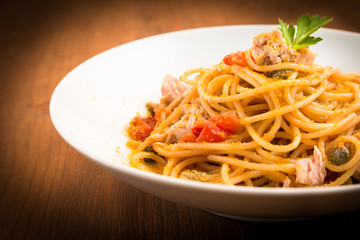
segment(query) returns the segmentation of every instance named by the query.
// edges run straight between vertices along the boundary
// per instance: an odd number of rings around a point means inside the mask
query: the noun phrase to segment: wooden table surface
[[[278,17],[292,23],[302,14],[333,16],[335,20],[327,27],[360,32],[359,3],[342,1],[323,3],[319,1],[240,1],[186,0],[84,1],[6,0],[0,2],[0,169],[0,239],[217,239],[252,239],[266,237],[306,238],[310,235],[327,239],[345,239],[359,236],[360,211],[316,218],[311,220],[285,223],[257,223],[232,220],[164,200],[142,192],[130,186],[99,168],[67,144],[54,129],[49,116],[49,102],[54,88],[69,71],[87,59],[105,50],[136,39],[171,31],[210,26],[240,24],[276,24]]]

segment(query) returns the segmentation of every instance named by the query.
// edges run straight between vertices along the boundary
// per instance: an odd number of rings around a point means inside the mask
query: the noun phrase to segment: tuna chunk
[[[277,29],[273,30],[275,31],[260,34],[254,37],[253,44],[251,51],[253,57],[255,61],[258,65],[271,65],[284,62],[291,62],[304,64],[308,65],[312,65],[314,61],[316,55],[307,48],[304,48],[296,50],[291,48],[282,37],[282,33]]]
[[[200,119],[205,117],[205,113],[199,105],[195,104],[191,106],[190,107],[190,104],[184,106],[182,110],[183,110],[184,116],[177,122],[171,126],[167,132],[168,134],[166,140],[167,143],[173,143],[177,142],[181,139],[186,135],[191,132],[191,128],[195,125],[193,124]]]
[[[191,119],[182,118],[182,119],[170,127],[167,133],[168,133],[166,140],[166,143],[173,143],[177,142],[190,132],[193,125],[194,121]]]
[[[287,176],[283,182],[283,188],[289,188],[291,183],[291,181]]]
[[[162,99],[165,104],[169,104],[179,96],[183,96],[183,95],[191,86],[169,75],[166,75],[163,81],[162,85],[161,90],[163,97]]]
[[[296,162],[296,182],[312,186],[321,185],[324,181],[326,174],[325,164],[323,160],[320,151],[315,145],[314,149],[313,156],[309,158],[305,158],[299,159]]]

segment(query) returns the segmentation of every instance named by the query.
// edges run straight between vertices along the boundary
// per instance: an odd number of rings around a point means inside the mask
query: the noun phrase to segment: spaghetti
[[[343,74],[340,70],[301,61],[301,51],[299,61],[288,62],[284,57],[281,62],[273,64],[259,64],[255,55],[257,50],[254,46],[246,51],[229,54],[220,63],[208,68],[198,68],[187,71],[177,80],[167,76],[162,89],[164,96],[159,103],[147,103],[147,116],[137,116],[132,120],[127,128],[130,138],[128,145],[134,149],[131,158],[131,166],[172,177],[205,182],[233,185],[278,187],[329,186],[358,183],[360,179],[360,74]],[[284,41],[277,36],[277,41]],[[167,88],[172,91],[166,93]]]

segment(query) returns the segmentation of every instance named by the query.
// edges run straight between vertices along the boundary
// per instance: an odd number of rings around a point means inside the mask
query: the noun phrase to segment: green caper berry
[[[149,111],[150,116],[154,117],[155,115],[155,110],[153,105],[151,104],[153,103],[147,103],[146,106],[148,113]]]
[[[149,152],[157,154],[153,148],[152,145],[148,145],[143,151],[145,152]],[[156,163],[155,162],[155,160],[150,158],[145,158],[143,159],[145,163],[150,164]]]
[[[155,150],[153,149],[152,145],[147,145],[149,146],[145,147],[146,148],[142,151],[147,152],[151,152],[156,154]]]
[[[293,72],[293,70],[291,69],[279,69],[281,70],[277,70],[269,73],[269,76],[272,78],[286,79],[290,77],[290,76]]]
[[[333,164],[338,166],[347,163],[350,159],[350,154],[349,150],[345,147],[343,143],[339,143],[339,144],[330,150],[328,154],[328,158]]]
[[[156,163],[155,162],[155,160],[150,158],[145,158],[143,159],[145,163],[150,164]]]

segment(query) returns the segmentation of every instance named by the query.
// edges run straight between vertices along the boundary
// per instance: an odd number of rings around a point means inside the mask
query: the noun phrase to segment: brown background
[[[66,143],[55,130],[49,118],[49,103],[52,92],[61,79],[72,69],[87,59],[109,48],[140,38],[170,31],[209,26],[236,24],[276,24],[279,17],[290,23],[294,23],[299,15],[306,13],[333,16],[335,20],[328,27],[360,32],[359,3],[344,1],[331,2],[311,1],[215,1],[211,0],[101,1],[46,1],[12,0],[0,2],[0,239],[87,239],[91,238],[112,239],[249,239],[267,237],[306,238],[310,235],[331,239],[357,238],[360,224],[360,211],[296,222],[276,224],[247,222],[231,220],[157,198],[139,191],[98,168]]]

